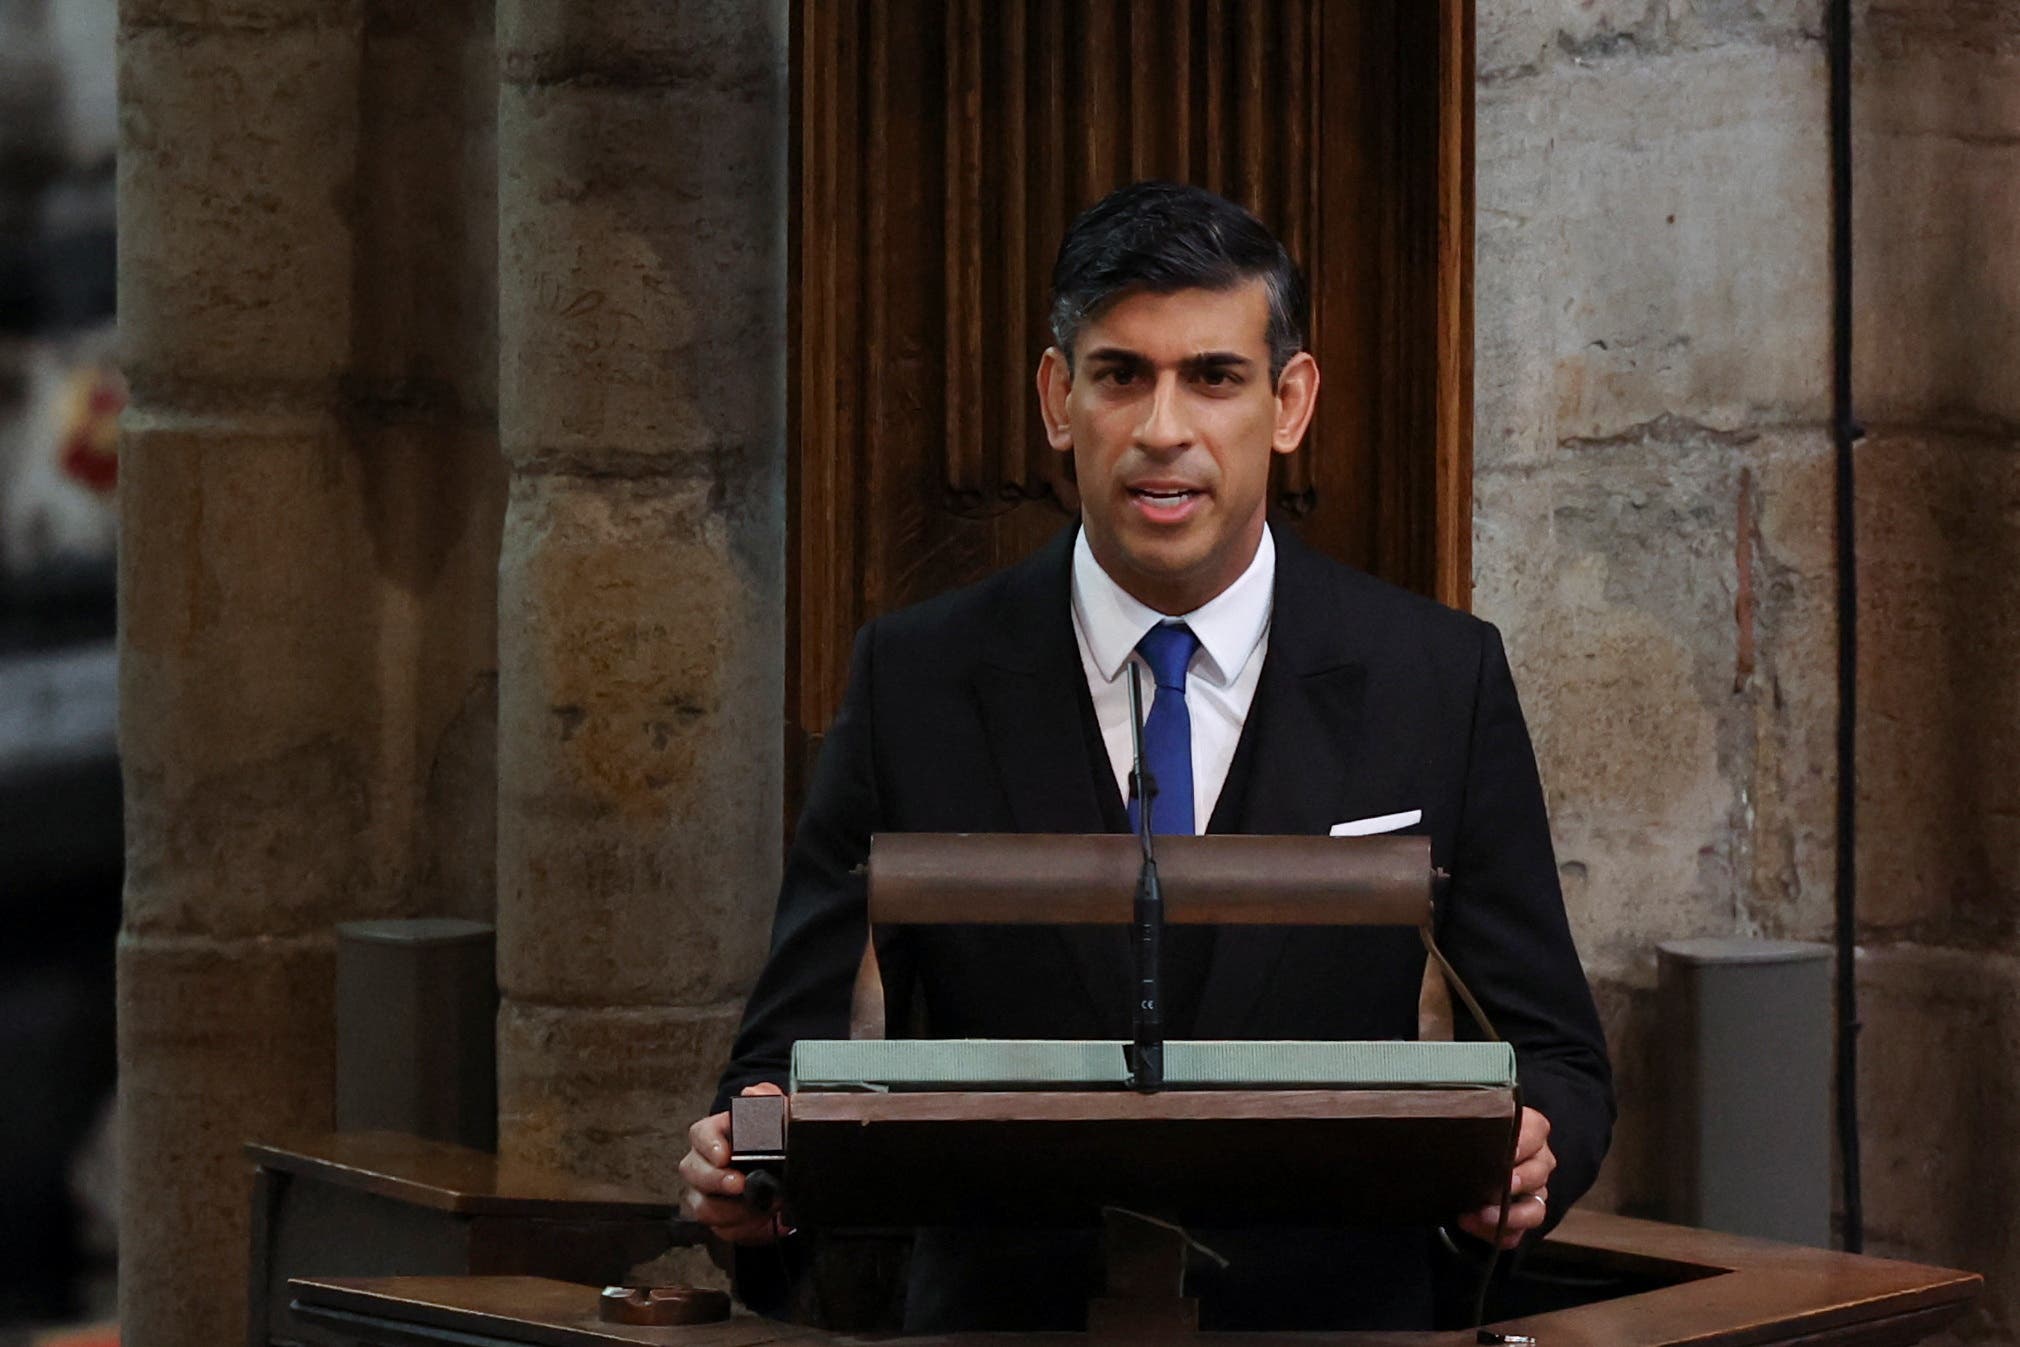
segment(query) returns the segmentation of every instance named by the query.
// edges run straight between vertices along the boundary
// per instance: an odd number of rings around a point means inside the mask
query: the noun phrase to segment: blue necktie
[[[1186,624],[1160,624],[1150,629],[1135,648],[1151,669],[1156,691],[1143,727],[1143,763],[1156,789],[1152,814],[1153,830],[1158,834],[1189,835],[1195,833],[1193,772],[1190,717],[1185,697],[1186,670],[1200,642]],[[1132,798],[1128,807],[1132,831],[1140,825],[1136,800]]]

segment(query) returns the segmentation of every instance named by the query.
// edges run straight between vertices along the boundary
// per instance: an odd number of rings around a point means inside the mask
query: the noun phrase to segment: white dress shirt
[[[1200,641],[1186,672],[1186,700],[1191,726],[1195,831],[1205,833],[1224,784],[1261,673],[1273,604],[1275,547],[1267,526],[1252,562],[1235,582],[1200,608],[1179,616],[1163,615],[1129,595],[1098,565],[1083,529],[1076,538],[1072,572],[1071,600],[1076,638],[1095,713],[1123,800],[1128,801],[1132,748],[1127,665],[1141,665],[1146,717],[1157,694],[1151,672],[1134,648],[1148,630],[1161,622],[1184,622]]]

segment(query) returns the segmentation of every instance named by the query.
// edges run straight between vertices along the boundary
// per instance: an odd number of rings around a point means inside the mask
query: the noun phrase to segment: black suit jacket
[[[1495,628],[1322,557],[1280,529],[1274,603],[1264,667],[1209,831],[1320,834],[1342,821],[1421,808],[1435,863],[1453,875],[1435,915],[1439,942],[1516,1052],[1525,1101],[1552,1121],[1552,1213],[1561,1214],[1592,1182],[1609,1140],[1614,1108],[1603,1036],[1566,922],[1535,759]],[[1095,723],[1070,623],[1071,527],[1031,558],[976,585],[874,621],[858,635],[847,694],[820,756],[785,871],[769,959],[754,989],[717,1104],[757,1080],[784,1082],[796,1038],[846,1036],[850,995],[866,937],[864,886],[857,871],[875,831],[1101,832],[1125,829],[1127,820]],[[933,1037],[1127,1038],[1130,977],[1125,933],[1085,928],[938,927],[878,935],[894,1025],[914,1008]],[[1413,1039],[1424,958],[1414,932],[1365,928],[1222,927],[1214,936],[1193,1013],[1198,1038]],[[1428,1285],[1422,1235],[1338,1241],[1310,1232],[1259,1251],[1249,1284],[1224,1287],[1228,1304],[1279,1300],[1286,1284],[1321,1289],[1320,1301],[1277,1321],[1321,1326],[1417,1326]],[[913,1294],[949,1302],[907,1316],[923,1327],[978,1321],[960,1309],[961,1257],[929,1239]],[[1000,1286],[1011,1254],[997,1249],[985,1282]]]

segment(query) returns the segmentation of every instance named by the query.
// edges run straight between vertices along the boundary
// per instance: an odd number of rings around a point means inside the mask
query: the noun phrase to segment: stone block
[[[2020,751],[2020,595],[2012,581],[2020,565],[2020,447],[1976,438],[1876,435],[1859,450],[1860,643],[1860,916],[1868,931],[1931,943],[2012,947],[2020,904],[2020,781],[2011,768]]]
[[[2009,1271],[2020,1264],[2020,1209],[2004,1198],[2020,1180],[2020,1154],[2011,1143],[2020,1123],[2020,964],[2011,955],[1914,946],[1866,949],[1859,961],[1861,1151],[1867,1246],[1874,1253],[1978,1271],[1986,1276],[1986,1292],[1959,1332],[1971,1341],[2010,1341],[2020,1302]]]
[[[730,101],[705,89],[669,83],[639,87],[508,85],[501,92],[499,133],[506,164],[500,189],[500,311],[504,449],[513,463],[555,462],[581,470],[608,470],[613,458],[649,463],[674,459],[713,473],[737,496],[775,494],[783,402],[785,139],[783,97]],[[711,131],[678,154],[669,150],[702,124]]]
[[[118,1004],[121,1098],[117,1140],[122,1173],[120,1319],[123,1340],[141,1344],[235,1343],[244,1339],[251,1167],[240,1149],[246,1141],[329,1129],[332,1121],[334,947],[326,940],[255,939],[223,942],[129,935],[120,945]]]
[[[343,368],[350,341],[358,56],[358,35],[343,28],[281,27],[270,30],[136,26],[130,17],[119,48],[121,97],[119,299],[128,377],[143,406],[178,382],[241,387],[327,387]]]
[[[1536,75],[1559,62],[1643,55],[1665,46],[1668,39],[1668,0],[1488,0],[1477,7],[1476,65],[1482,79],[1494,83]]]
[[[1667,416],[1722,432],[1825,417],[1829,391],[1828,164],[1824,122],[1825,72],[1821,51],[1805,45],[1716,47],[1643,60],[1562,67],[1539,79],[1483,90],[1479,105],[1482,157],[1481,309],[1483,466],[1491,466],[1504,443],[1529,450],[1638,436]],[[1499,374],[1511,360],[1550,367],[1547,397],[1533,373]],[[1509,332],[1541,345],[1497,349]]]
[[[1821,14],[1814,0],[1488,0],[1478,6],[1478,66],[1483,79],[1495,82],[1528,77],[1557,64],[1590,64],[1651,59],[1673,51],[1743,44],[1785,46],[1820,38]]]
[[[1483,87],[1477,94],[1476,131],[1475,314],[1475,464],[1481,468],[1544,459],[1555,446],[1554,354],[1561,315],[1556,286],[1557,257],[1544,211],[1552,192],[1556,119],[1552,95],[1531,83]]]
[[[687,1130],[709,1106],[741,1016],[740,1002],[693,1009],[617,1008],[536,1005],[508,998],[501,1007],[499,1026],[500,1153],[513,1159],[667,1195],[678,1190],[677,1165],[687,1149]]]
[[[742,993],[761,956],[779,869],[781,638],[772,573],[752,573],[734,547],[735,524],[718,512],[706,483],[533,477],[514,484],[501,575],[500,970],[506,992],[539,1001],[623,1005],[707,1005]]]
[[[1833,449],[1825,432],[1814,429],[1771,436],[1774,450],[1752,458],[1754,671],[1740,690],[1752,718],[1753,758],[1746,780],[1742,822],[1752,869],[1742,877],[1740,931],[1769,938],[1825,940],[1833,929],[1835,906],[1837,647]]]
[[[1874,421],[2020,424],[2020,306],[2020,35],[2020,23],[2005,6],[2004,46],[1978,28],[1935,23],[1936,6],[1918,6],[1913,27],[1878,23],[1856,71],[1855,349],[1860,415]]]
[[[773,102],[779,98],[786,71],[788,7],[784,0],[715,0],[672,6],[649,0],[617,0],[590,8],[566,8],[531,0],[509,0],[498,7],[497,31],[501,70],[506,83],[678,84],[716,94]]]
[[[377,589],[356,461],[330,425],[272,417],[165,419],[139,414],[130,419],[122,460],[122,745],[128,792],[128,919],[137,929],[252,934],[308,931],[355,910],[367,878],[375,799]]]
[[[261,413],[206,417],[139,412],[130,417],[122,463],[123,743],[129,806],[129,918],[138,928],[242,935],[315,932],[336,919],[437,909],[488,917],[490,904],[496,560],[505,476],[490,435],[413,425],[359,427],[354,444],[326,421]]]
[[[1817,487],[1825,449],[1816,433],[1763,434],[1742,444],[1701,436],[1584,453],[1575,465],[1483,471],[1476,479],[1476,610],[1503,626],[1544,776],[1570,912],[1588,964],[1605,977],[1652,978],[1654,943],[1678,936],[1743,932],[1806,933],[1828,917],[1820,887],[1828,872],[1829,778],[1814,771],[1815,727],[1804,720],[1829,693],[1828,666],[1815,667],[1818,607],[1828,604],[1828,576],[1814,573],[1814,507],[1786,498]],[[1743,663],[1741,566],[1750,594],[1751,669]],[[1756,806],[1771,823],[1773,849],[1762,848]],[[1762,524],[1789,529],[1789,555]]]
[[[1821,42],[1824,36],[1824,13],[1814,0],[1670,0],[1670,30],[1673,41],[1692,47],[1751,42],[1787,46]]]

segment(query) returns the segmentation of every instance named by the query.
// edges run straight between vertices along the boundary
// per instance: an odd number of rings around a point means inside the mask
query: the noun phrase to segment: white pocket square
[[[1422,820],[1422,809],[1417,809],[1335,824],[1330,829],[1330,837],[1358,837],[1390,832],[1416,825]]]

